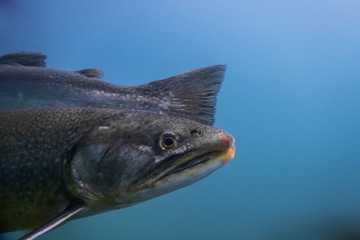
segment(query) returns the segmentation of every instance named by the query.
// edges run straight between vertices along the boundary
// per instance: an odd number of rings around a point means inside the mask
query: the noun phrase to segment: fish
[[[89,216],[107,211],[131,206],[189,185],[205,177],[232,159],[235,153],[234,138],[228,133],[220,129],[188,119],[143,111],[130,111],[118,109],[73,107],[69,108],[52,107],[29,109],[0,111],[0,233],[26,229],[34,230],[20,239],[33,239],[61,224],[77,218]]]
[[[134,86],[120,86],[102,81],[103,74],[101,70],[95,69],[86,69],[78,71],[65,71],[46,67],[46,55],[40,53],[26,52],[18,52],[0,57],[0,110],[25,109],[44,107],[88,107],[139,110],[186,118],[213,126],[215,112],[216,98],[224,77],[226,65],[216,65],[197,69],[165,79]]]

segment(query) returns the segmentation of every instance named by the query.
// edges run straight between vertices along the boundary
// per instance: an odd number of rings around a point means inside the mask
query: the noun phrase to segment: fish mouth
[[[211,151],[193,158],[179,165],[167,172],[158,179],[158,181],[160,181],[170,176],[171,175],[177,174],[186,170],[188,170],[195,167],[200,167],[200,165],[205,165],[211,161],[218,160],[219,162],[219,160],[225,163],[233,158],[235,153],[235,146],[231,146],[228,150],[224,151]]]
[[[186,186],[203,178],[222,166],[233,158],[235,153],[235,147],[232,143],[230,146],[225,146],[221,143],[213,148],[212,150],[203,151],[198,153],[191,152],[187,153],[185,157],[174,156],[173,158],[167,159],[165,167],[164,165],[157,166],[152,172],[148,174],[147,180],[146,180],[138,186],[138,190],[145,190],[162,188],[166,188],[165,192],[171,191]]]
[[[190,168],[194,167],[198,165],[203,164],[211,160],[211,156],[214,154],[216,154],[216,152],[211,152],[204,154],[194,158],[172,169],[160,177],[158,180],[159,181],[173,174],[176,174]]]

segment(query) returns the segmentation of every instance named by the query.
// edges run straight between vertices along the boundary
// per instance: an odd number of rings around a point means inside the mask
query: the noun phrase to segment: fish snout
[[[218,135],[220,139],[220,142],[226,146],[226,147],[230,147],[234,145],[235,140],[233,136],[228,133],[224,131],[220,132],[219,131]]]
[[[229,161],[234,157],[235,153],[235,148],[236,150],[235,144],[234,146],[235,141],[234,137],[228,133],[224,131],[220,132],[218,134],[220,141],[219,148],[221,148],[222,152],[223,152],[220,157],[219,159],[224,162],[228,162]]]

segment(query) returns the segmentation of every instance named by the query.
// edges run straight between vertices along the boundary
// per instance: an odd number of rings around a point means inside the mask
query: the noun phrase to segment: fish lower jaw
[[[198,163],[194,162],[192,166],[181,170],[180,166],[176,168],[172,171],[166,175],[162,177],[152,185],[137,192],[137,195],[144,199],[149,199],[160,195],[165,194],[189,185],[204,178],[225,164],[228,161],[224,161],[223,155],[224,153],[218,155],[215,157],[213,156],[206,160]],[[195,161],[194,159],[190,162]]]
[[[229,161],[234,158],[235,154],[235,149],[237,148],[233,145],[227,149],[224,153],[219,156],[219,160],[223,161],[225,163]]]
[[[186,162],[178,166],[159,178],[155,184],[156,186],[165,179],[172,175],[179,175],[177,176],[171,176],[174,177],[179,177],[188,175],[191,176],[195,175],[199,172],[201,172],[210,166],[219,162],[220,166],[219,167],[223,165],[229,161],[234,157],[235,153],[235,147],[234,145],[223,151],[214,151],[203,154],[198,156],[193,159]]]

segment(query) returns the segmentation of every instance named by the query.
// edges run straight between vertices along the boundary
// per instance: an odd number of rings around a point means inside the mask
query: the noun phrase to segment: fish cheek
[[[83,143],[78,145],[73,149],[71,150],[71,154],[67,158],[67,162],[65,178],[68,188],[75,196],[85,201],[97,201],[102,199],[103,195],[102,190],[98,187],[102,186],[97,181],[98,170],[97,169],[103,157],[110,150],[107,146],[103,144],[89,144]]]
[[[126,143],[122,141],[118,141],[109,148],[105,145],[99,144],[94,144],[78,147],[71,161],[70,174],[69,188],[76,195],[83,200],[87,201],[88,205],[107,205],[111,204],[128,203],[132,201],[128,197],[128,193],[131,192],[132,184],[142,178],[151,167],[154,160],[154,151],[149,147]]]
[[[100,164],[98,170],[98,177],[101,182],[117,195],[123,192],[128,192],[134,182],[136,182],[143,177],[152,166],[155,158],[155,154],[152,148],[145,146],[139,146],[135,144],[122,143],[118,143],[106,154]]]

